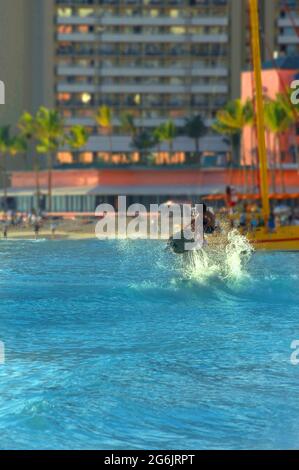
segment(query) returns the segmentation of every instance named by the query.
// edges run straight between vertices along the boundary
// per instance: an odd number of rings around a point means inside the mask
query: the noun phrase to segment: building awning
[[[115,196],[119,195],[128,196],[173,196],[198,196],[206,194],[210,194],[223,193],[223,186],[211,186],[189,185],[168,185],[158,186],[154,185],[148,186],[141,186],[137,185],[131,186],[108,186],[100,185],[93,189],[89,194],[105,196]]]
[[[93,186],[80,186],[76,187],[71,187],[53,188],[52,193],[53,196],[84,196],[90,194],[91,194],[95,187]]]
[[[96,188],[93,186],[79,186],[75,187],[68,187],[52,188],[52,196],[82,196],[87,195]],[[36,187],[32,188],[8,188],[7,193],[8,197],[32,197],[36,195]],[[39,189],[41,195],[48,195],[48,188],[43,187]],[[1,198],[1,192],[0,195]]]
[[[30,197],[34,196],[35,192],[36,192],[35,189],[29,188],[8,188],[7,192],[7,196],[10,197]],[[4,196],[3,195],[2,191],[0,194],[0,197]]]

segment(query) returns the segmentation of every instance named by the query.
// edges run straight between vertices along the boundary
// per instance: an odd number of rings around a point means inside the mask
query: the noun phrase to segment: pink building
[[[52,209],[55,213],[67,212],[84,212],[93,213],[97,205],[103,203],[116,204],[117,196],[124,195],[128,197],[128,205],[138,201],[149,208],[149,204],[162,203],[172,200],[190,201],[197,202],[207,195],[215,196],[224,194],[227,185],[233,185],[239,193],[243,193],[247,183],[253,180],[257,185],[259,180],[258,169],[246,178],[243,169],[208,168],[204,169],[186,168],[132,168],[120,168],[53,170]],[[9,209],[21,211],[29,211],[36,206],[36,178],[34,172],[13,172],[11,180],[12,185],[8,190]],[[299,175],[296,168],[285,169],[285,180],[288,194],[299,194]],[[40,208],[46,209],[48,205],[47,197],[48,191],[48,175],[46,171],[42,171],[39,176],[40,192]],[[278,188],[280,183],[280,175],[276,170],[276,182]]]
[[[273,60],[265,63],[263,67],[262,77],[263,83],[263,90],[265,99],[275,99],[278,93],[286,93],[290,88],[291,84],[294,80],[299,78],[299,57],[284,57],[279,59]],[[282,160],[284,164],[289,164],[296,163],[296,153],[295,148],[297,144],[299,149],[299,136],[298,127],[294,126],[284,135],[280,137],[280,151],[282,155]],[[256,165],[257,159],[257,147],[256,130],[248,126],[243,133],[243,153],[246,164],[251,165],[253,160]],[[252,72],[242,72],[242,100],[252,99],[254,95],[254,81]],[[273,133],[267,132],[266,139],[268,157],[269,165],[273,164],[275,157],[277,162],[279,158],[277,154],[274,150],[274,137]]]

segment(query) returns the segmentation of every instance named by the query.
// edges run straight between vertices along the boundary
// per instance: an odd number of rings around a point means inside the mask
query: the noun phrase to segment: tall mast
[[[256,114],[259,157],[260,179],[261,192],[263,215],[266,227],[269,219],[270,211],[268,180],[268,169],[266,149],[265,134],[264,107],[262,85],[261,54],[259,28],[258,0],[249,0],[251,27],[252,50],[256,95]]]

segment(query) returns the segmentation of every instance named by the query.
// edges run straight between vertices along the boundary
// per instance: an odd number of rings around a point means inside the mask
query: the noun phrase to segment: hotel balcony
[[[144,127],[153,128],[158,126],[165,122],[167,118],[153,118],[135,119],[135,123],[136,127]],[[94,119],[86,117],[73,117],[66,119],[66,125],[69,126],[78,125],[82,125],[95,128],[96,124]],[[185,119],[173,119],[173,121],[178,128],[183,126],[185,122]],[[210,119],[205,119],[205,123],[207,127],[210,127],[214,121]],[[116,118],[113,122],[113,126],[115,127],[119,126],[120,123]],[[114,137],[119,137],[118,135]]]
[[[158,84],[157,85],[153,84],[146,85],[138,84],[126,85],[125,83],[112,85],[98,85],[100,86],[89,84],[67,84],[59,83],[57,86],[57,91],[63,93],[85,93],[83,92],[92,93],[117,93],[121,94],[132,93],[156,93],[160,94],[181,93],[191,93],[224,94],[228,93],[228,85],[226,84],[191,85],[187,84],[180,85]]]
[[[154,35],[139,33],[141,34],[116,34],[106,33],[102,34],[88,33],[71,33],[67,34],[58,34],[57,37],[58,41],[80,42],[129,43],[206,43],[208,44],[213,43],[228,43],[228,34],[194,34],[190,35],[186,34],[179,35],[173,34],[158,34]]]
[[[200,146],[200,151],[222,152],[226,152],[228,149],[221,136],[207,136],[201,139]],[[85,150],[87,152],[110,152],[110,141],[108,137],[100,135],[100,136],[91,136]],[[112,151],[118,153],[127,153],[132,152],[131,139],[130,137],[124,136],[114,135],[112,141]],[[173,152],[195,152],[195,144],[193,140],[186,137],[179,137],[174,140],[173,147]],[[167,143],[163,143],[159,148],[153,149],[153,152],[157,151],[162,152],[169,152],[169,146]]]
[[[277,23],[280,28],[282,28],[287,27],[292,28],[295,26],[299,27],[299,17],[293,15],[292,18],[280,18]]]
[[[228,17],[181,17],[174,18],[167,16],[150,17],[148,16],[135,16],[131,17],[127,16],[95,16],[85,17],[83,18],[78,16],[64,17],[57,17],[57,25],[91,25],[114,26],[228,26]]]
[[[57,25],[86,25],[90,26],[99,24],[98,19],[97,17],[93,16],[80,17],[80,16],[60,17],[58,16],[56,21]]]
[[[189,67],[160,67],[156,69],[144,67],[137,68],[137,67],[94,67],[72,66],[59,66],[57,69],[57,74],[63,76],[85,76],[108,77],[175,77],[185,77],[187,73],[194,77],[228,77],[228,69],[218,67],[210,68],[192,68],[191,72]]]
[[[299,45],[299,38],[294,32],[294,35],[280,35],[278,38],[278,43],[282,45],[289,44],[294,44]]]

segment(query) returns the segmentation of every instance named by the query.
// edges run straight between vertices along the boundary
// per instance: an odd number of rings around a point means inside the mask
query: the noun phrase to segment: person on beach
[[[275,214],[274,216],[273,210],[270,214],[268,222],[268,228],[270,233],[276,232],[275,231],[276,227]]]
[[[3,237],[6,241],[8,237],[8,227],[6,223],[3,225]]]
[[[51,231],[52,239],[54,239],[56,234],[57,225],[53,222],[50,227]]]
[[[35,239],[37,240],[39,235],[40,227],[39,223],[37,220],[34,225],[34,227]]]

